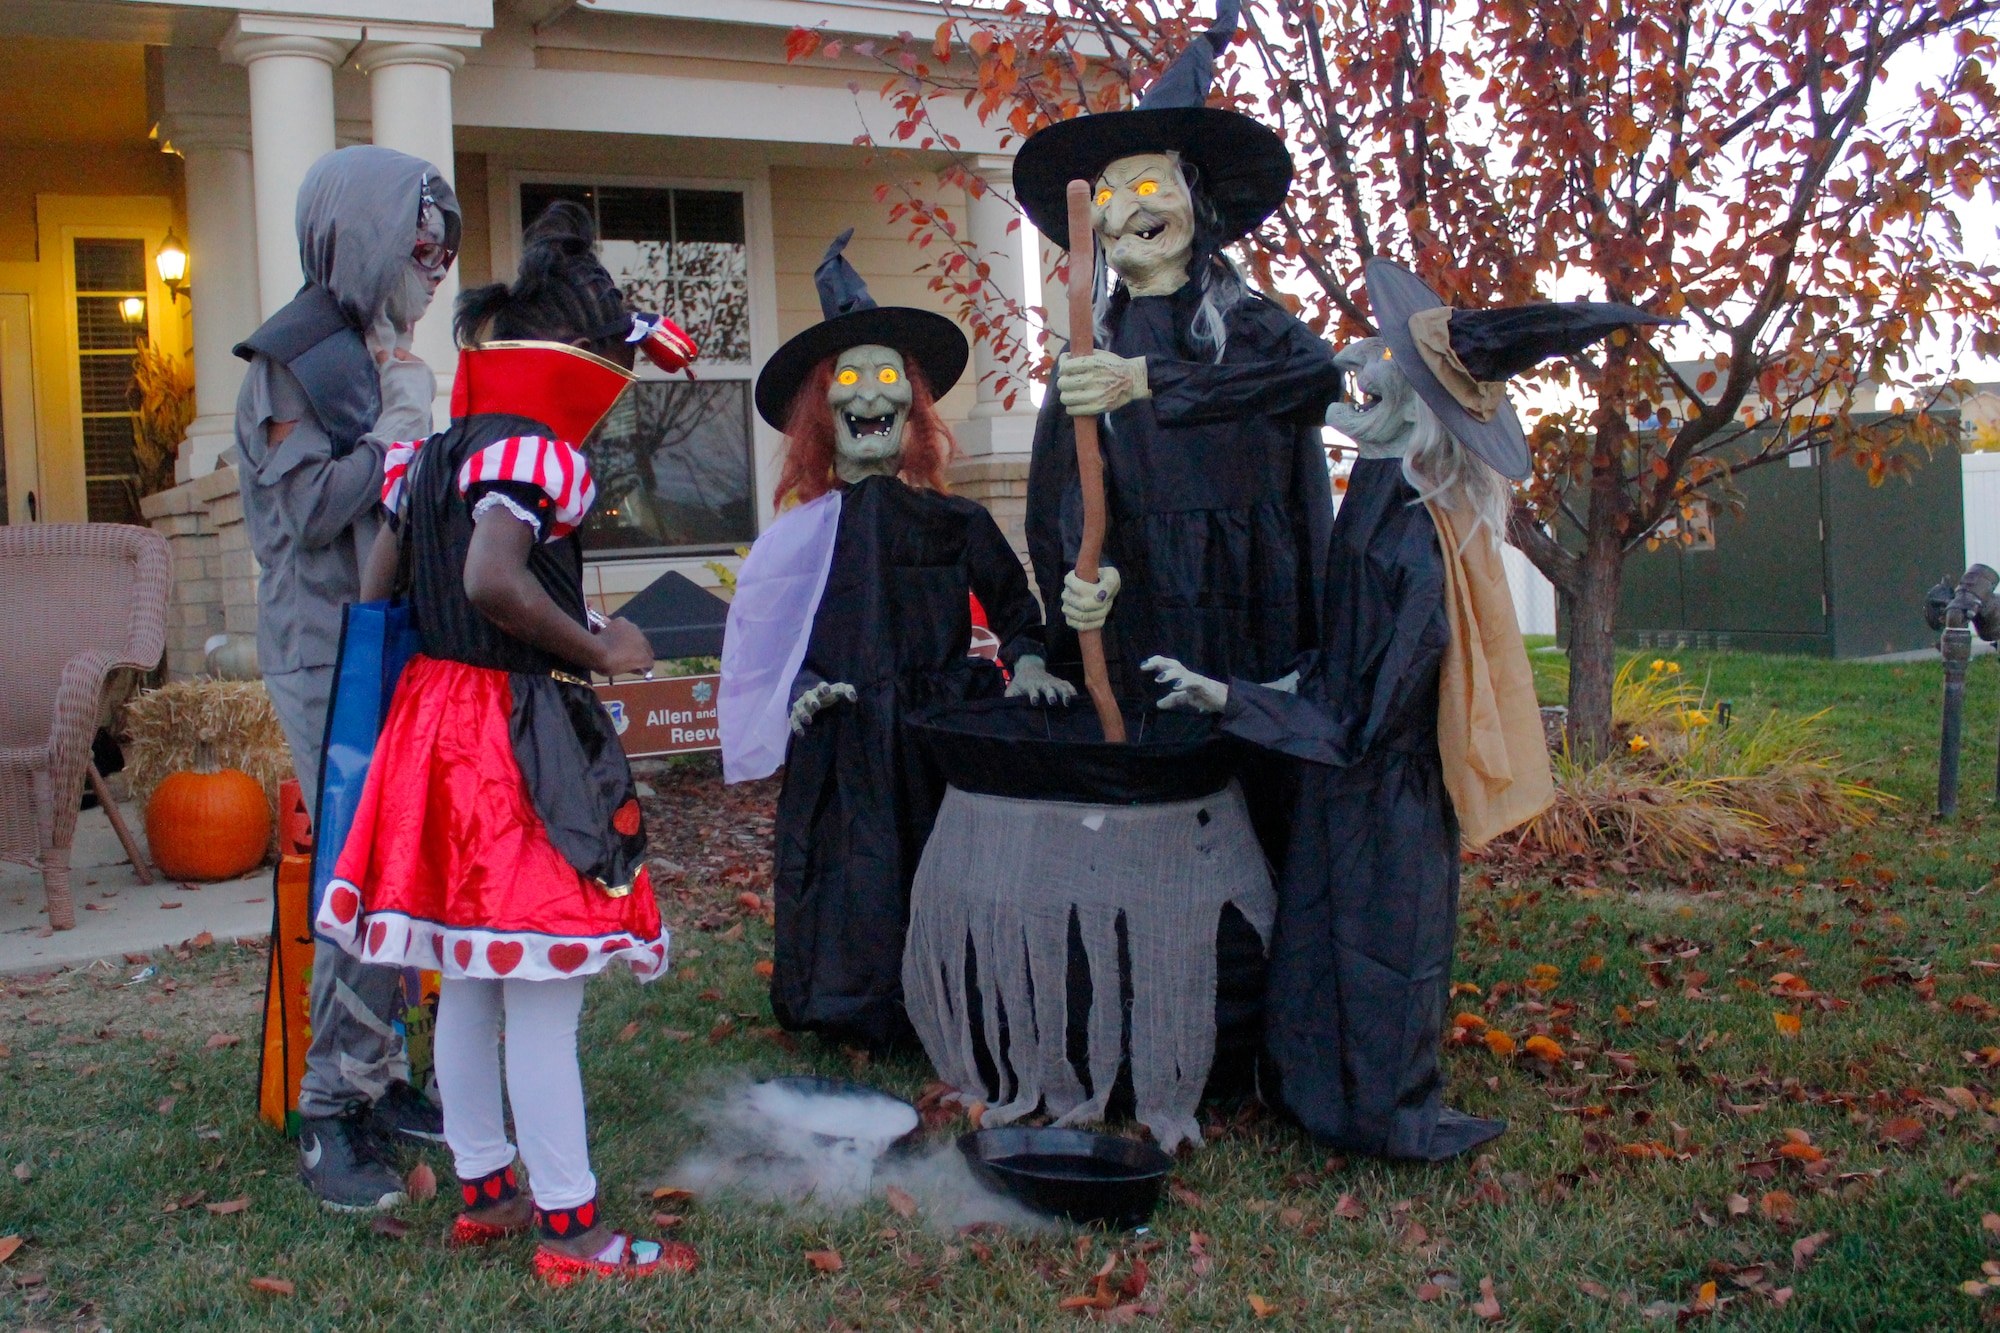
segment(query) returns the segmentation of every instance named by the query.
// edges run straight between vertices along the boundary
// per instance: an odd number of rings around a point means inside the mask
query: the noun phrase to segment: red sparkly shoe
[[[461,1185],[462,1199],[467,1210],[456,1217],[447,1238],[449,1244],[462,1247],[481,1246],[525,1232],[531,1224],[530,1218],[506,1225],[478,1221],[469,1215],[469,1210],[491,1208],[519,1197],[517,1178],[512,1164]]]
[[[660,1272],[689,1273],[698,1266],[698,1253],[687,1243],[637,1240],[619,1231],[603,1248],[591,1256],[579,1257],[557,1251],[544,1244],[536,1250],[534,1270],[549,1286],[564,1287],[582,1277],[639,1278]],[[545,1241],[585,1233],[595,1224],[598,1201],[594,1198],[574,1208],[558,1210],[536,1210],[540,1229]]]

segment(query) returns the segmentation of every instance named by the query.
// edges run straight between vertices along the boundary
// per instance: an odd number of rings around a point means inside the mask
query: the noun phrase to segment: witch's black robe
[[[1440,667],[1449,641],[1444,560],[1434,522],[1394,459],[1357,462],[1334,529],[1327,566],[1323,644],[1300,659],[1298,693],[1283,693],[1241,678],[1232,682],[1223,727],[1237,737],[1300,760],[1290,846],[1281,878],[1266,992],[1266,1042],[1280,1103],[1317,1137],[1341,1148],[1382,1156],[1436,1160],[1457,1154],[1502,1131],[1503,1122],[1472,1118],[1445,1107],[1438,1050],[1449,994],[1459,879],[1459,828],[1444,781],[1437,741]]]
[[[1159,692],[1138,664],[1159,653],[1215,678],[1273,679],[1319,640],[1316,621],[1332,510],[1321,425],[1340,381],[1328,345],[1280,306],[1253,293],[1227,312],[1225,354],[1218,364],[1194,347],[1189,333],[1200,293],[1192,281],[1170,296],[1131,298],[1122,287],[1108,306],[1108,351],[1146,359],[1150,395],[1100,418],[1108,519],[1102,559],[1119,570],[1122,586],[1104,635],[1114,688],[1122,698],[1151,699]],[[1051,665],[1075,673],[1077,639],[1058,615],[1064,575],[1073,568],[1083,526],[1072,421],[1051,391],[1038,418],[1030,469],[1026,523],[1030,557],[1049,622]]]
[[[986,509],[969,500],[912,488],[894,478],[876,476],[845,489],[828,576],[792,698],[821,682],[850,683],[859,697],[824,709],[790,742],[776,817],[774,1011],[781,1024],[880,1050],[911,1034],[902,1006],[901,968],[910,886],[944,794],[944,782],[903,725],[909,713],[931,705],[999,694],[1005,686],[994,664],[968,655],[971,627],[968,593],[977,594],[1009,668],[1022,654],[1042,654],[1041,618],[1018,558]]]

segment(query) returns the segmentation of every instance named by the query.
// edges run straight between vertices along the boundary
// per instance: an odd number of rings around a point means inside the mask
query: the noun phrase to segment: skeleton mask
[[[852,482],[869,475],[892,475],[899,470],[904,432],[914,397],[901,353],[881,345],[859,345],[838,353],[827,396],[835,421],[836,472],[843,481]]]
[[[1093,225],[1108,265],[1123,279],[1134,295],[1168,295],[1185,284],[1194,241],[1193,201],[1183,182],[1177,156],[1165,153],[1146,153],[1116,160],[1103,170],[1096,183],[1092,213]]]
[[[1363,458],[1402,457],[1418,419],[1419,401],[1413,388],[1391,359],[1389,346],[1380,339],[1368,338],[1345,346],[1335,355],[1335,365],[1349,377],[1353,401],[1333,403],[1327,410],[1326,424],[1357,443]]]

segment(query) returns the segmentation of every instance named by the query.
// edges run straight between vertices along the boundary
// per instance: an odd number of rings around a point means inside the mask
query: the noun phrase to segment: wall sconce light
[[[144,328],[147,316],[145,298],[137,296],[130,296],[123,299],[120,304],[121,317],[126,325],[133,328]]]
[[[192,300],[186,280],[189,261],[187,251],[171,228],[155,255],[156,269],[162,284],[166,286],[172,298]]]

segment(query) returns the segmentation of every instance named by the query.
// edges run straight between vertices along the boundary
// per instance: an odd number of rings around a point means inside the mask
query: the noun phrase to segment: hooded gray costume
[[[234,350],[252,364],[238,397],[236,435],[246,527],[260,567],[258,653],[266,685],[288,738],[307,809],[317,809],[320,757],[345,604],[358,598],[361,564],[377,531],[384,451],[389,443],[427,438],[432,432],[433,372],[420,361],[391,358],[378,367],[374,351],[402,342],[428,302],[429,290],[413,272],[411,253],[421,228],[455,251],[461,222],[455,196],[435,166],[383,147],[358,146],[332,152],[314,163],[300,189],[295,216],[306,287]],[[405,1053],[393,1027],[401,981],[396,969],[365,965],[324,941],[316,948],[310,1007],[313,1034],[299,1108],[304,1117],[337,1116],[378,1098],[390,1081],[407,1076]],[[282,440],[270,441],[271,430],[292,422]]]

